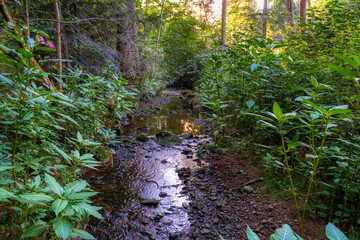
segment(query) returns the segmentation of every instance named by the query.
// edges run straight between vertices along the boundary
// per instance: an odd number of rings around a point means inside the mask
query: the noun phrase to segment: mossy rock
[[[142,134],[138,134],[136,137],[137,140],[143,142],[145,142],[149,140],[149,138],[146,134],[140,133]]]
[[[158,138],[163,138],[167,137],[172,136],[172,133],[168,131],[163,131],[156,134],[157,139]]]
[[[204,173],[208,170],[205,168],[202,168],[198,169],[195,171],[199,174],[206,174]]]

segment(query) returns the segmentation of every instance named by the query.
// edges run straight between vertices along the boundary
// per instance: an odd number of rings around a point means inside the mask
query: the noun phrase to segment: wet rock
[[[164,215],[159,213],[154,217],[154,221],[156,222],[160,222],[160,221],[164,216]]]
[[[150,223],[150,219],[146,218],[142,219],[141,223],[142,221],[142,224],[146,225]]]
[[[191,155],[186,155],[186,158],[190,159],[194,157]]]
[[[201,230],[201,234],[204,235],[209,234],[211,231],[208,229],[205,228]]]
[[[242,189],[243,192],[247,193],[251,193],[255,190],[251,187],[249,186],[244,186]]]
[[[174,240],[178,238],[178,237],[176,233],[170,233],[169,240]]]
[[[157,206],[159,204],[159,200],[155,199],[145,199],[139,202],[142,203],[140,204],[147,206]]]
[[[229,224],[225,225],[225,230],[233,230],[233,225]]]
[[[183,133],[179,136],[182,137],[184,139],[188,139],[193,137],[193,134],[186,132],[184,133]]]
[[[164,159],[165,160],[161,160],[161,164],[165,164],[169,162],[168,161]]]
[[[186,155],[191,153],[191,155],[193,151],[192,150],[188,148],[184,148],[182,152],[182,153]]]
[[[169,225],[173,223],[173,220],[172,219],[168,219],[162,222],[164,223],[162,224]]]
[[[160,195],[158,196],[163,198],[167,196],[168,194],[165,192],[161,192],[158,194]]]
[[[217,199],[217,197],[216,196],[212,196],[208,198],[212,201],[216,201]]]
[[[220,220],[219,221],[219,217],[218,219],[217,217],[213,219],[213,223],[216,224],[218,224]]]
[[[242,226],[243,225],[238,224],[234,227],[238,230],[241,230]]]
[[[115,218],[120,218],[121,219],[126,217],[130,214],[126,212],[127,213],[121,213],[117,211],[113,211],[112,213],[111,211],[111,215]]]
[[[203,179],[205,175],[203,174],[199,174],[198,177],[199,179]]]

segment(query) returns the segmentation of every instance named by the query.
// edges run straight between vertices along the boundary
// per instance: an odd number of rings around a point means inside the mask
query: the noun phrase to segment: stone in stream
[[[158,194],[160,195],[158,196],[163,198],[167,196],[168,194],[165,192],[161,192]]]
[[[242,192],[243,191],[246,193],[251,193],[255,190],[251,187],[249,186],[245,186],[242,188]]]
[[[140,202],[142,205],[149,206],[157,206],[159,204],[159,200],[155,199],[143,199],[145,200],[141,200]]]
[[[156,134],[157,139],[158,138],[162,138],[167,137],[172,135],[172,133],[168,131],[163,131]]]
[[[182,152],[184,155],[192,154],[194,152],[192,150],[188,148],[184,148]]]
[[[184,139],[188,139],[193,137],[193,134],[186,132],[183,133],[179,136],[182,137]]]
[[[169,225],[173,223],[173,220],[172,219],[168,219],[162,222],[164,223],[162,224]]]
[[[164,159],[165,160],[161,160],[161,164],[165,164],[169,162],[168,161]]]

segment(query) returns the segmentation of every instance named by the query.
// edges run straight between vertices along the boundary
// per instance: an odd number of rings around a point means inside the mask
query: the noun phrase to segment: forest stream
[[[201,144],[211,139],[207,136],[201,134],[200,127],[203,122],[197,119],[197,116],[189,103],[189,99],[183,96],[179,90],[167,90],[162,93],[172,99],[169,103],[154,108],[154,110],[129,120],[123,128],[122,142],[111,146],[114,151],[113,167],[102,167],[98,171],[90,170],[82,177],[88,181],[92,189],[100,193],[93,199],[95,204],[103,207],[103,220],[97,221],[91,218],[85,227],[98,239],[174,239],[187,233],[190,227],[190,221],[187,211],[189,203],[187,188],[179,177],[178,169],[188,169],[195,170],[205,163],[196,158],[196,151]]]

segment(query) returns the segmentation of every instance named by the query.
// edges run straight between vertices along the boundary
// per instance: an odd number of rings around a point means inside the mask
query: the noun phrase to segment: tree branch
[[[34,19],[30,20],[30,22],[41,21],[47,21],[59,23],[70,24],[75,24],[83,22],[98,20],[99,21],[117,21],[125,19],[125,18],[108,19],[104,18],[92,18],[82,19],[74,21],[65,21],[53,19],[40,18],[38,19]]]

